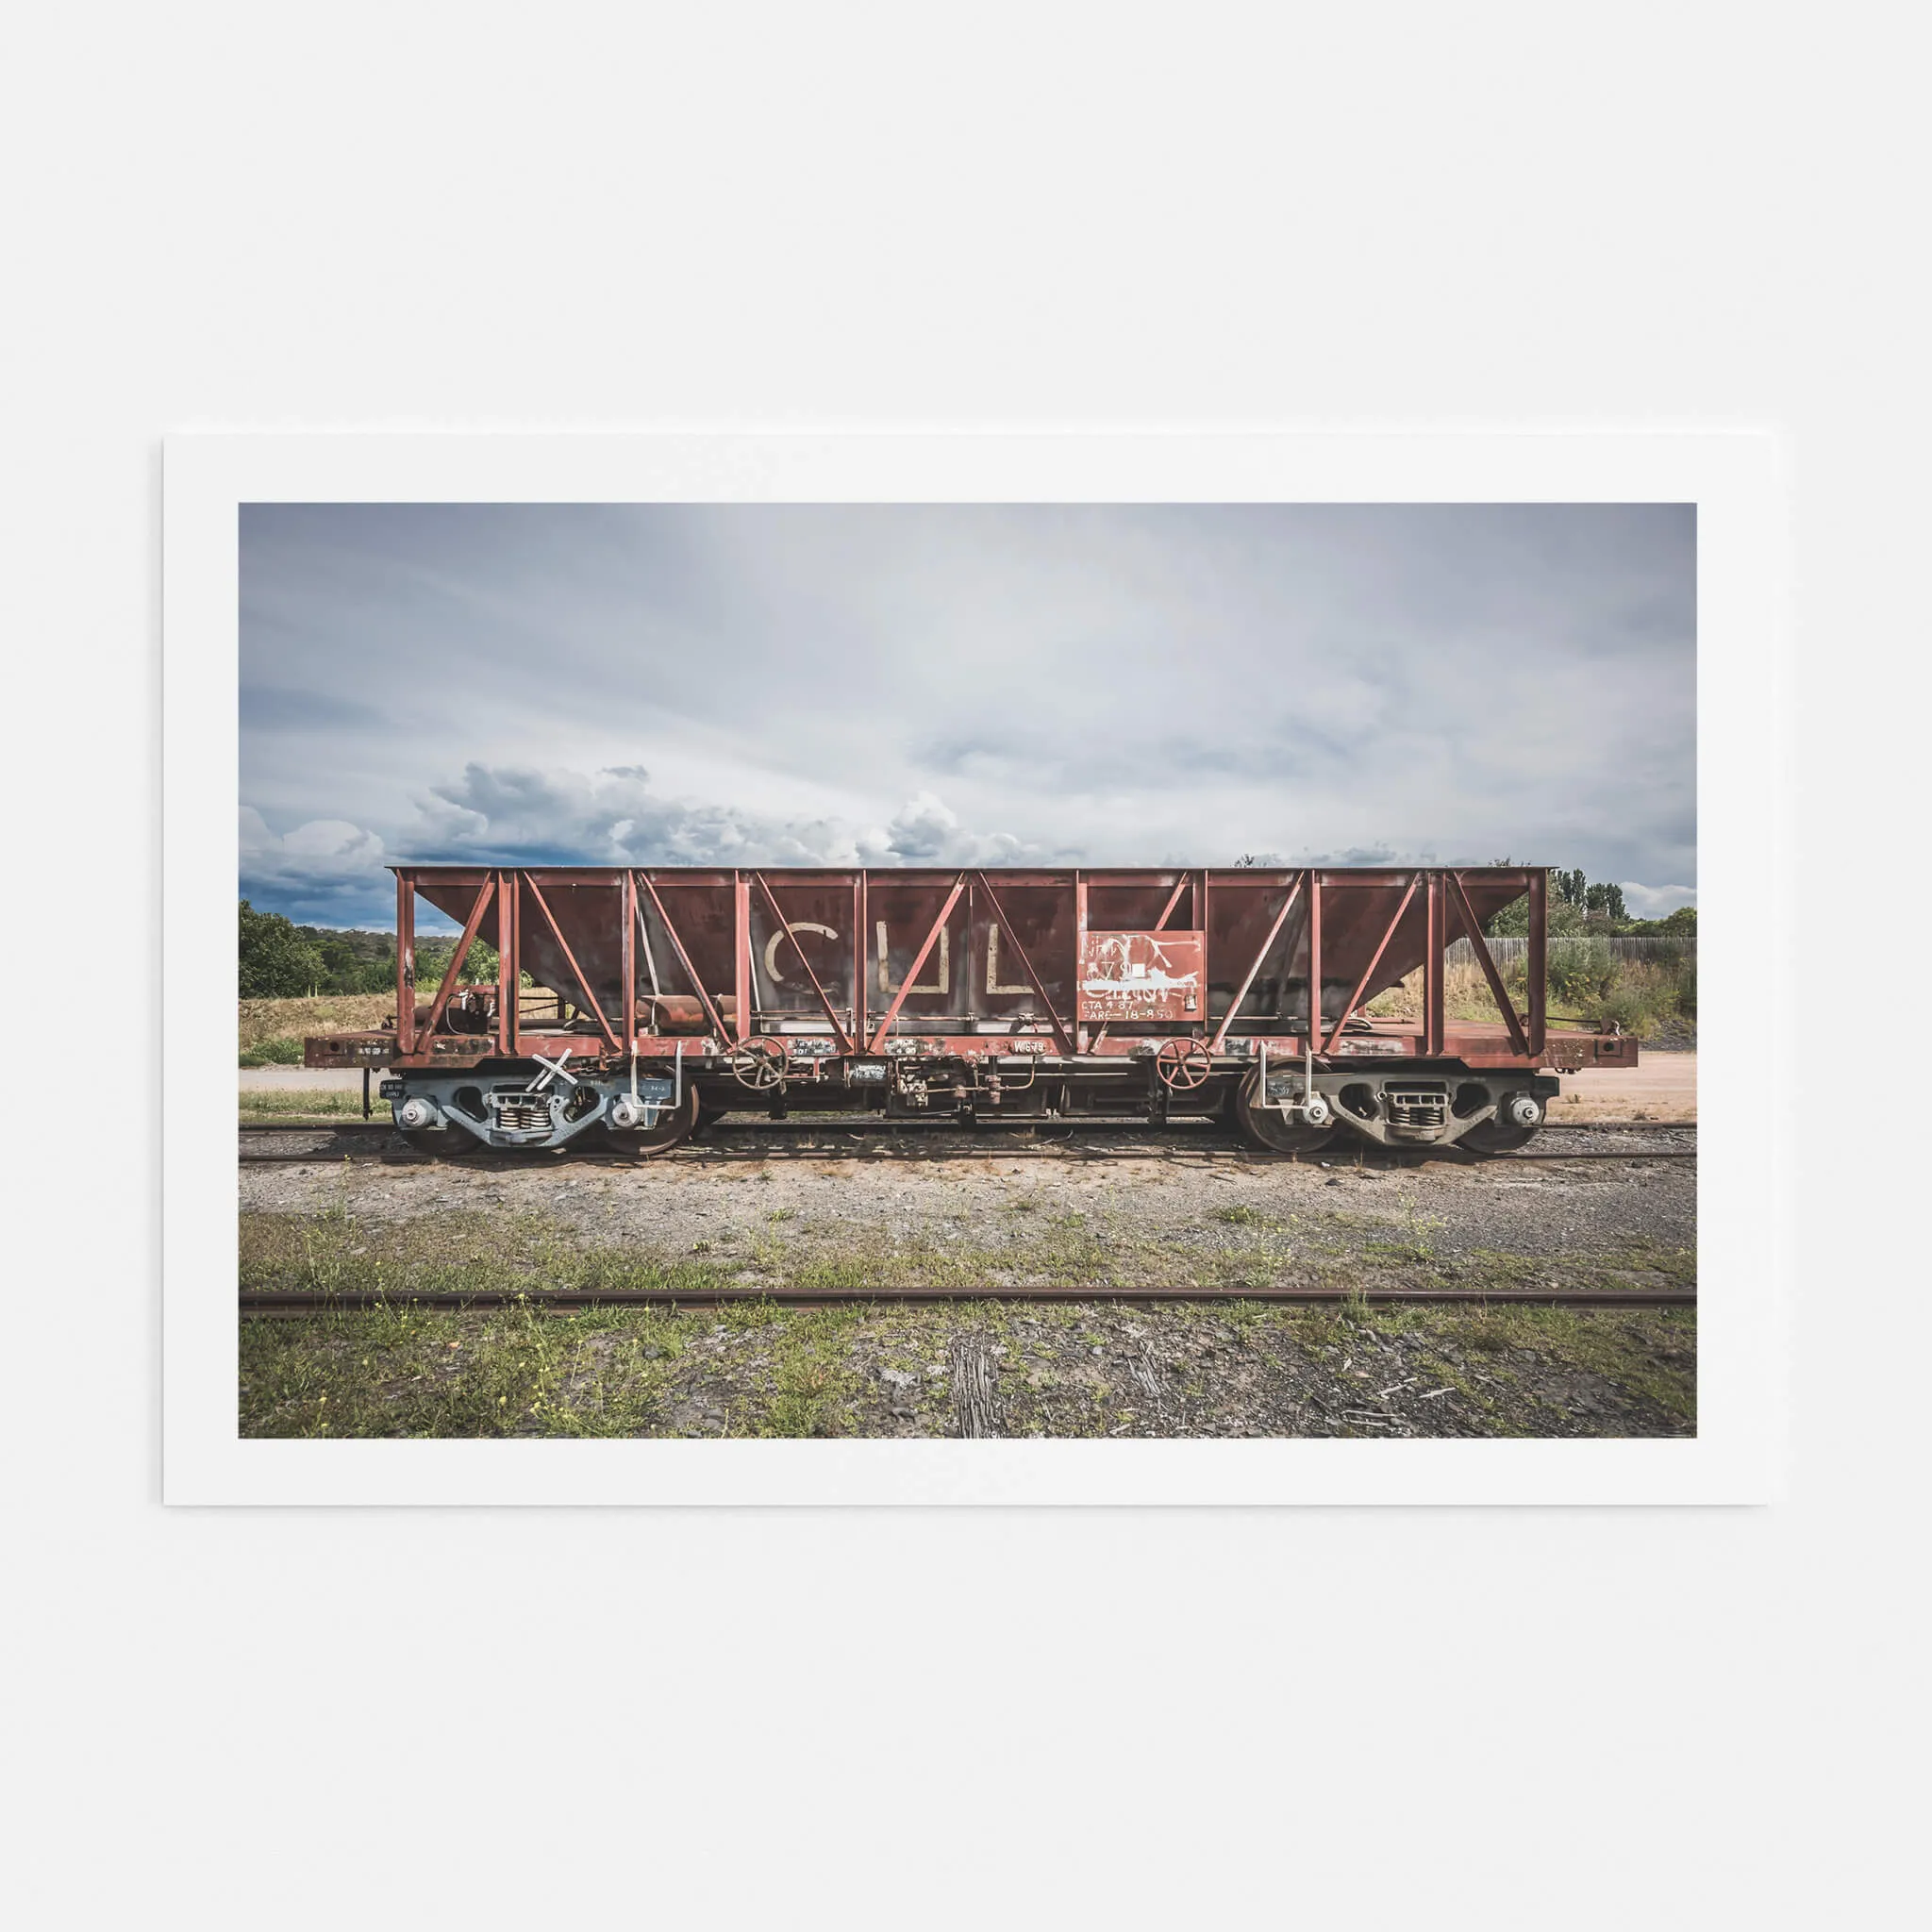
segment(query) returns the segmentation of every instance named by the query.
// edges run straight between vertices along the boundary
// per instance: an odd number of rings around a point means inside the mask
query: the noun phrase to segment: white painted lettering
[[[989,926],[985,983],[986,991],[991,995],[1026,993],[1032,991],[1029,984],[1008,985],[998,982],[1000,927],[996,923]]]
[[[931,985],[913,984],[906,990],[910,993],[948,993],[950,978],[949,937],[946,928],[941,926],[937,946],[939,982]],[[878,980],[881,992],[890,995],[897,991],[890,976],[888,960],[889,941],[887,923],[881,920],[876,923],[878,948]]]
[[[782,929],[772,935],[765,945],[763,957],[767,976],[774,984],[782,984],[784,977],[777,969],[776,951],[787,936]],[[793,922],[791,927],[793,933],[815,932],[833,940],[837,940],[840,934],[828,926],[810,922]]]

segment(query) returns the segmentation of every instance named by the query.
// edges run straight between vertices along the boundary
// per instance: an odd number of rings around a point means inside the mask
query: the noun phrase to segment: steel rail
[[[712,1124],[706,1140],[690,1140],[650,1158],[688,1163],[838,1158],[898,1161],[931,1158],[917,1143],[937,1134],[953,1133],[958,1141],[938,1151],[956,1158],[1157,1158],[1170,1162],[1193,1157],[1248,1164],[1368,1168],[1379,1172],[1412,1169],[1431,1160],[1470,1169],[1571,1161],[1617,1162],[1695,1161],[1696,1146],[1601,1148],[1560,1146],[1486,1154],[1456,1145],[1335,1147],[1288,1155],[1250,1148],[1217,1120],[1152,1126],[1136,1119],[1054,1124],[1064,1131],[1040,1139],[1038,1122],[1015,1119],[960,1126],[951,1122],[900,1121],[858,1126],[844,1124],[866,1116],[831,1116],[806,1125],[759,1121]],[[337,1163],[435,1166],[438,1155],[410,1151],[353,1152],[326,1145],[300,1151],[251,1151],[238,1148],[238,1165]],[[314,1124],[281,1123],[240,1125],[239,1137],[306,1134],[367,1148],[396,1132],[389,1123],[355,1121]],[[637,1157],[569,1148],[478,1149],[451,1163],[496,1173],[530,1155],[562,1156],[578,1165],[636,1168]],[[1540,1130],[1545,1133],[1695,1134],[1695,1123],[1561,1123]],[[1014,1146],[1008,1136],[1032,1128],[1031,1143]],[[1135,1137],[1145,1137],[1142,1149],[1121,1144]],[[1119,1136],[1113,1146],[1082,1144]],[[989,1126],[1005,1130],[990,1136],[980,1130]]]
[[[868,1114],[798,1116],[786,1124],[768,1120],[728,1120],[713,1122],[707,1131],[715,1134],[768,1134],[774,1138],[825,1130],[829,1124],[855,1119],[877,1119]],[[1097,1117],[1052,1123],[1088,1132],[1193,1133],[1223,1126],[1209,1115],[1171,1117],[1159,1129],[1141,1119]],[[241,1134],[325,1132],[372,1134],[396,1132],[392,1121],[348,1119],[298,1122],[237,1122]],[[1002,1119],[978,1118],[970,1127],[950,1121],[900,1119],[879,1122],[874,1130],[919,1134],[950,1130],[974,1134],[985,1129],[1010,1130],[1038,1126],[1038,1118],[1029,1116]],[[1696,1122],[1637,1121],[1544,1122],[1538,1133],[1598,1133],[1602,1132],[1695,1133]]]
[[[1505,1153],[1483,1156],[1457,1149],[1367,1150],[1355,1158],[1275,1153],[1225,1144],[1199,1149],[1155,1147],[1147,1154],[1169,1162],[1195,1158],[1260,1166],[1291,1165],[1335,1169],[1359,1168],[1379,1172],[1412,1171],[1432,1158],[1450,1166],[1474,1171],[1512,1164],[1544,1165],[1574,1161],[1642,1163],[1696,1160],[1694,1149],[1591,1150]],[[901,1147],[841,1148],[835,1145],[721,1148],[701,1143],[675,1146],[643,1160],[727,1164],[749,1161],[864,1158],[876,1161],[908,1161],[934,1157]],[[357,1153],[316,1150],[304,1152],[238,1153],[238,1164],[371,1164],[425,1166],[441,1164],[439,1156],[413,1152]],[[969,1146],[942,1150],[941,1158],[1048,1159],[1068,1155],[1118,1160],[1149,1157],[1114,1148],[1085,1146],[1071,1141],[991,1151]],[[542,1149],[479,1150],[448,1163],[454,1168],[500,1173],[524,1154],[560,1151]],[[638,1169],[641,1157],[586,1152],[571,1154],[573,1164]]]
[[[558,1289],[395,1291],[241,1291],[239,1311],[246,1315],[368,1310],[407,1307],[437,1311],[518,1307],[558,1310],[617,1307],[706,1307],[768,1303],[789,1307],[877,1303],[929,1304],[991,1301],[1020,1303],[1127,1302],[1153,1305],[1185,1302],[1260,1302],[1289,1306],[1362,1302],[1372,1306],[1524,1306],[1598,1308],[1695,1308],[1697,1293],[1691,1291],[1603,1290],[1336,1288],[1303,1285],[1083,1284],[1031,1286],[891,1286],[839,1291],[793,1287],[622,1290]]]

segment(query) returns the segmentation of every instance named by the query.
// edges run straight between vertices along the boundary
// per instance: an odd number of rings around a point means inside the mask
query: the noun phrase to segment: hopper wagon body
[[[398,1125],[415,1145],[449,1154],[583,1142],[650,1156],[727,1110],[857,1112],[892,1119],[1225,1116],[1259,1147],[1309,1152],[1337,1141],[1501,1151],[1535,1134],[1562,1071],[1636,1063],[1636,1041],[1614,1032],[1553,1031],[1544,1013],[1546,872],[1530,867],[936,870],[496,867],[397,867],[397,1010],[383,1029],[308,1040],[307,1065],[377,1068]],[[1486,1024],[1447,1017],[1445,953],[1457,937],[1470,939],[1501,1018]],[[1514,998],[1482,935],[1487,920],[1527,895],[1527,974]],[[416,972],[418,899],[461,928],[449,967],[431,981]],[[1419,1017],[1368,1018],[1370,1001],[1419,972]],[[478,940],[497,950],[494,976],[476,976],[468,962]]]

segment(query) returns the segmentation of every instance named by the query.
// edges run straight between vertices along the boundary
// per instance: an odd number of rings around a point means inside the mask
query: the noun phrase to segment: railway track
[[[750,1287],[694,1290],[599,1290],[540,1288],[520,1291],[325,1293],[300,1291],[243,1291],[239,1311],[249,1318],[277,1319],[400,1307],[442,1312],[523,1307],[558,1312],[604,1307],[703,1307],[752,1302],[803,1307],[858,1303],[935,1304],[964,1301],[1139,1303],[1253,1301],[1290,1306],[1337,1304],[1357,1298],[1373,1306],[1518,1305],[1584,1308],[1694,1308],[1695,1291],[1384,1287],[1357,1290],[1323,1287],[1086,1283],[1052,1286],[884,1287],[860,1291]],[[991,1135],[919,1123],[883,1132],[757,1121],[715,1124],[707,1136],[658,1158],[666,1161],[706,1164],[836,1158],[908,1160],[941,1156],[984,1158],[1118,1158],[1121,1140],[1150,1132],[1139,1122],[1086,1123],[1066,1138],[1015,1142],[1020,1124],[1005,1124]],[[275,1123],[240,1127],[241,1138],[328,1137],[337,1148],[240,1152],[243,1163],[333,1164],[341,1160],[415,1167],[443,1166],[435,1157],[386,1149],[393,1131],[388,1122],[322,1124]],[[1565,1146],[1482,1158],[1452,1150],[1308,1156],[1303,1165],[1411,1167],[1432,1158],[1464,1166],[1541,1165],[1559,1160],[1625,1161],[1695,1160],[1692,1147],[1583,1148]],[[1149,1151],[1164,1158],[1268,1165],[1296,1158],[1254,1151],[1216,1122],[1158,1129]],[[1692,1123],[1614,1122],[1554,1124],[1543,1131],[1566,1140],[1588,1134],[1696,1137]],[[446,1164],[485,1173],[531,1166],[528,1156],[476,1154]],[[634,1166],[621,1157],[558,1150],[553,1158],[575,1166]],[[341,1151],[342,1139],[359,1151]]]
[[[318,1119],[293,1122],[238,1122],[238,1131],[247,1134],[341,1132],[367,1134],[394,1133],[392,1122],[380,1119]],[[1545,1122],[1541,1133],[1615,1132],[1695,1133],[1696,1122],[1637,1120]],[[1162,1129],[1151,1129],[1141,1120],[1091,1120],[1081,1123],[1076,1131],[1092,1134],[1142,1134],[1194,1135],[1225,1134],[1220,1123],[1203,1119],[1196,1121],[1172,1121]],[[706,1132],[715,1136],[761,1135],[777,1136],[832,1132],[851,1134],[858,1130],[819,1123],[783,1123],[760,1119],[715,1122]],[[969,1131],[949,1123],[893,1120],[889,1127],[873,1130],[912,1136],[957,1132],[1017,1134],[1038,1132],[1038,1124],[1031,1121],[979,1121]]]
[[[238,1302],[242,1316],[286,1316],[403,1307],[438,1311],[482,1310],[518,1307],[556,1312],[615,1307],[711,1307],[747,1303],[806,1307],[869,1303],[916,1305],[990,1301],[1041,1304],[1101,1302],[1137,1304],[1241,1302],[1314,1306],[1358,1302],[1380,1307],[1482,1305],[1616,1309],[1696,1307],[1695,1291],[1370,1288],[1365,1290],[1277,1286],[1236,1286],[1073,1284],[1041,1286],[889,1287],[840,1292],[786,1287],[691,1290],[589,1290],[535,1288],[525,1291],[352,1292],[242,1291]]]
[[[868,1132],[822,1125],[797,1126],[754,1122],[714,1124],[704,1139],[689,1142],[658,1158],[677,1162],[810,1159],[862,1155],[869,1159],[921,1159],[935,1150],[917,1144],[927,1137],[951,1133],[958,1142],[936,1150],[950,1158],[1053,1158],[1116,1156],[1117,1149],[1092,1143],[1117,1135],[1150,1135],[1141,1123],[1089,1123],[1044,1140],[1017,1124],[1001,1124],[989,1132],[913,1124]],[[1281,1156],[1252,1149],[1216,1122],[1158,1130],[1145,1151],[1162,1158],[1195,1156],[1263,1164],[1412,1166],[1430,1159],[1472,1166],[1565,1161],[1695,1160],[1696,1147],[1591,1148],[1561,1146],[1482,1158],[1457,1149],[1348,1149],[1307,1157]],[[326,1124],[281,1123],[242,1124],[238,1159],[242,1165],[332,1163],[340,1159],[400,1166],[439,1166],[437,1158],[384,1146],[395,1134],[390,1123],[355,1121]],[[1550,1124],[1543,1134],[1695,1134],[1694,1123],[1614,1122]],[[344,1140],[373,1151],[249,1149],[250,1137],[299,1135]],[[477,1153],[452,1163],[483,1172],[528,1161],[527,1155]],[[637,1164],[622,1156],[565,1150],[555,1155],[579,1165],[634,1168]],[[1030,1137],[1016,1146],[1010,1140],[1024,1131]]]

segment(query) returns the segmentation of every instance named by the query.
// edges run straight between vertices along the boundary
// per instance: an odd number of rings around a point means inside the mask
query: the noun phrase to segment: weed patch
[[[271,1039],[252,1049],[244,1051],[240,1055],[239,1063],[242,1068],[300,1065],[304,1058],[304,1042],[290,1035]]]
[[[375,1030],[396,1011],[393,992],[304,998],[241,1000],[238,1004],[238,1047],[242,1056],[260,1050],[270,1042],[334,1032]]]
[[[582,1233],[541,1213],[492,1209],[364,1222],[349,1191],[321,1213],[242,1216],[242,1287],[302,1289],[339,1302],[311,1320],[242,1322],[241,1425],[247,1436],[758,1436],[811,1438],[946,1433],[959,1426],[949,1367],[964,1336],[991,1370],[999,1430],[1018,1435],[1351,1434],[1370,1424],[1425,1434],[1683,1433],[1695,1424],[1695,1313],[1502,1307],[1385,1308],[1370,1305],[1378,1261],[1360,1251],[1338,1265],[1295,1263],[1294,1282],[1348,1289],[1339,1304],[1288,1307],[1250,1296],[1133,1307],[1107,1302],[903,1304],[890,1297],[895,1287],[1185,1282],[1239,1290],[1284,1266],[1285,1245],[1264,1228],[1220,1247],[1198,1224],[1150,1236],[1107,1210],[1025,1224],[992,1216],[966,1237],[818,1237],[806,1225],[759,1246],[758,1285],[862,1297],[822,1309],[792,1307],[762,1295],[715,1306],[430,1310],[408,1298],[416,1291],[519,1293],[547,1287],[657,1291],[671,1297],[742,1290],[747,1271],[734,1257],[587,1242]],[[1458,1285],[1672,1285],[1695,1279],[1690,1251],[1636,1245],[1615,1252],[1533,1257],[1457,1251]],[[369,1309],[339,1305],[370,1294]]]
[[[243,1090],[239,1095],[239,1111],[242,1125],[257,1119],[316,1118],[330,1120],[362,1117],[362,1103],[359,1090],[329,1089]],[[375,1118],[386,1122],[391,1117],[386,1102],[375,1106]]]
[[[1272,1218],[1253,1207],[1243,1204],[1232,1204],[1211,1209],[1209,1218],[1228,1224],[1263,1226],[1272,1224]]]

